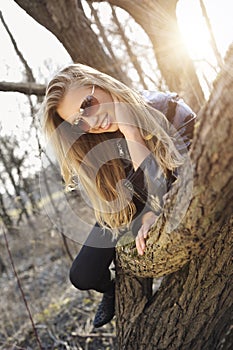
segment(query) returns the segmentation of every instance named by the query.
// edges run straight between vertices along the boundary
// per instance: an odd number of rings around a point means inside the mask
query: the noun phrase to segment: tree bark
[[[149,283],[148,279],[140,280],[136,277],[130,277],[123,273],[118,273],[117,284],[117,337],[120,350],[140,350],[149,349],[158,350],[162,349],[167,350],[173,349],[190,350],[230,350],[233,344],[231,331],[233,286],[232,269],[232,244],[233,218],[220,232],[216,232],[217,239],[211,242],[204,256],[194,258],[179,271],[164,278],[158,291],[151,298],[140,292]]]
[[[166,232],[165,217],[161,217],[160,227],[154,228],[147,243],[147,250],[143,257],[138,258],[132,246],[119,246],[117,253],[117,336],[119,340],[119,349],[184,349],[207,350],[232,348],[232,335],[231,331],[233,286],[232,270],[233,196],[233,156],[232,152],[233,146],[233,105],[231,94],[233,83],[233,76],[229,73],[233,63],[233,45],[229,51],[225,67],[217,81],[209,101],[201,113],[199,120],[200,125],[196,133],[191,156],[194,166],[194,181],[193,196],[186,216],[177,229],[169,234]],[[147,277],[158,277],[166,274],[158,291],[151,297],[142,292],[144,287],[148,285],[149,281]]]
[[[177,22],[176,11],[176,7],[178,0],[149,0],[145,1],[137,0],[109,0],[108,2],[113,5],[120,7],[130,14],[139,25],[144,29],[151,41],[153,46],[155,55],[159,69],[167,84],[169,90],[177,92],[184,97],[186,102],[190,105],[195,112],[198,112],[204,101],[204,95],[201,87],[192,61],[189,56],[181,38]]]
[[[52,0],[42,1],[20,0],[16,0],[14,1],[38,22],[54,34],[67,50],[74,62],[82,63],[91,66],[115,77],[127,84],[130,84],[130,80],[118,64],[114,65],[110,57],[105,52],[97,36],[91,28],[91,23],[86,17],[79,1],[73,0]]]

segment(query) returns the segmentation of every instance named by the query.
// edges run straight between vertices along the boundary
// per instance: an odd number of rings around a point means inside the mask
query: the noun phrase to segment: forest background
[[[106,71],[135,88],[177,91],[190,105],[201,118],[213,116],[208,109],[218,103],[214,88],[218,87],[216,82],[228,72],[227,79],[232,79],[232,71],[224,60],[227,51],[231,61],[232,26],[231,15],[232,5],[230,1],[151,1],[145,2],[93,1],[45,1],[46,5],[36,9],[36,1],[6,1],[1,3],[0,38],[1,42],[0,67],[1,138],[0,151],[0,212],[2,225],[0,246],[1,294],[0,341],[2,349],[58,348],[63,349],[129,349],[137,349],[131,339],[137,328],[137,323],[130,323],[123,332],[124,319],[135,312],[129,305],[123,313],[122,324],[115,324],[115,320],[98,332],[92,326],[92,318],[100,295],[93,292],[78,293],[69,283],[68,272],[71,261],[80,248],[80,243],[87,232],[83,232],[79,239],[73,240],[67,232],[83,230],[82,221],[72,222],[68,229],[61,199],[62,187],[58,169],[53,160],[44,154],[45,143],[41,133],[38,112],[43,97],[45,85],[57,70],[74,61],[80,61]],[[231,295],[230,275],[225,271],[224,289],[217,285],[213,291],[214,299],[203,306],[204,310],[208,307],[213,311],[209,313],[209,323],[202,318],[197,333],[187,337],[187,331],[201,316],[202,312],[185,320],[190,326],[177,326],[177,335],[173,340],[168,328],[160,337],[159,343],[154,339],[156,332],[147,337],[147,342],[151,341],[153,348],[210,349],[226,349],[231,346],[230,323],[227,311],[224,320],[225,328],[219,326],[224,317],[217,312],[221,304],[221,295]],[[89,226],[93,223],[88,207],[79,193],[65,195],[65,200]],[[224,188],[225,198],[228,209],[223,221],[216,220],[218,224],[215,232],[231,221],[230,190],[233,183],[230,176],[220,188]],[[153,280],[153,293],[163,293],[160,279]],[[138,349],[149,348],[142,335],[138,334],[137,343]],[[208,334],[200,336],[202,324],[209,324],[212,316],[217,322],[206,327]],[[59,33],[59,25],[63,22],[68,25],[67,37]],[[222,98],[226,110],[231,114],[232,104]],[[176,319],[167,305],[161,305],[166,310],[170,310],[170,323]],[[76,17],[71,15],[74,4],[80,11]],[[221,153],[228,163],[228,146]],[[136,313],[138,324],[142,321],[142,313]],[[226,252],[225,269],[229,269],[229,260]],[[187,282],[187,270],[181,274]],[[207,133],[207,127],[202,124],[203,133]],[[226,309],[231,308],[225,296]],[[156,270],[152,277],[161,277]],[[77,43],[69,30],[78,37]],[[224,129],[218,139],[224,139]],[[223,275],[220,270],[214,274]],[[49,23],[51,12],[54,16]],[[93,56],[93,50],[97,50],[97,54]],[[123,296],[125,291],[120,288]],[[222,85],[220,91],[225,91]],[[209,249],[214,249],[210,243]]]

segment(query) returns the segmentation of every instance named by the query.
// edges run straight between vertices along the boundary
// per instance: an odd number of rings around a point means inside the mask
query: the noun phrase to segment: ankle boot
[[[103,296],[103,297],[99,305],[98,306],[97,310],[93,323],[94,327],[98,328],[106,324],[111,321],[115,314],[115,290],[113,291],[104,293]]]

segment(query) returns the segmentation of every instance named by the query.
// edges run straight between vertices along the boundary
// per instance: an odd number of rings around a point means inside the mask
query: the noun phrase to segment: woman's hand
[[[156,216],[154,212],[150,211],[146,213],[145,213],[142,218],[142,225],[138,232],[136,239],[135,238],[136,243],[136,247],[139,255],[143,255],[146,247],[146,241],[148,234],[148,232],[151,227],[155,222],[158,217]]]

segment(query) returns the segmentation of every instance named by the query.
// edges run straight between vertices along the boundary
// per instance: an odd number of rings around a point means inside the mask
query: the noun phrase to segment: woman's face
[[[61,118],[68,122],[72,124],[81,118],[88,127],[88,133],[94,133],[96,134],[108,132],[114,132],[118,130],[118,126],[116,120],[113,100],[111,94],[105,91],[98,87],[95,88],[93,95],[97,101],[97,105],[93,109],[93,111],[86,116],[85,113],[81,116],[80,113],[80,108],[85,100],[87,96],[92,95],[92,86],[85,86],[81,87],[74,87],[69,90],[68,91],[58,106],[57,111]],[[88,107],[87,112],[88,114]]]

